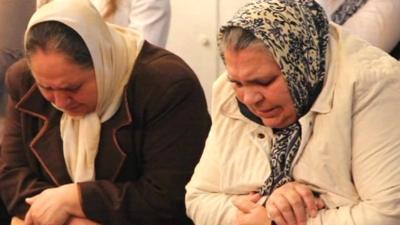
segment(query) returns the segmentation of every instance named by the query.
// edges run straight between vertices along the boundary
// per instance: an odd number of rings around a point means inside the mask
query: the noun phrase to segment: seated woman
[[[398,225],[400,220],[400,119],[400,63],[381,50],[343,31],[340,26],[329,23],[321,7],[312,0],[300,1],[274,0],[258,0],[249,3],[239,10],[227,24],[221,28],[219,39],[220,50],[227,70],[216,82],[213,90],[212,115],[213,122],[204,152],[187,187],[186,202],[188,215],[199,225],[266,225],[274,223],[280,225],[298,224],[323,225],[333,224],[338,225]]]
[[[185,215],[184,198],[184,186],[189,180],[195,165],[199,160],[210,125],[204,94],[199,82],[192,70],[178,57],[143,40],[139,33],[117,26],[106,24],[96,10],[88,1],[76,0],[55,0],[39,9],[30,20],[25,37],[26,60],[20,61],[9,70],[6,81],[10,95],[0,162],[0,194],[10,214],[25,220],[25,224],[141,224],[149,225],[193,224]]]

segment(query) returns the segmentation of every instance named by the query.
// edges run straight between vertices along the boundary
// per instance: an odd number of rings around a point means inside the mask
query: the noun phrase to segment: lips
[[[263,110],[257,110],[256,113],[259,117],[267,118],[274,117],[279,113],[280,109],[279,107],[274,107],[274,108]]]
[[[80,105],[79,104],[75,104],[77,105],[70,106],[64,109],[67,111],[73,111],[79,108]]]

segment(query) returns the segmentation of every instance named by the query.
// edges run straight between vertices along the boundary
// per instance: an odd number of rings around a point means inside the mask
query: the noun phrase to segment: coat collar
[[[16,105],[16,109],[39,119],[39,129],[36,135],[29,144],[30,149],[53,182],[57,185],[71,183],[72,181],[67,171],[65,161],[63,155],[63,149],[60,131],[60,119],[63,113],[56,109],[46,100],[43,97],[35,83],[26,94],[21,99]],[[102,157],[96,157],[96,177],[100,177],[104,179],[115,180],[121,169],[126,157],[126,149],[122,149],[121,145],[118,138],[120,128],[129,124],[133,121],[129,108],[126,89],[124,93],[124,98],[119,109],[110,120],[106,121],[108,127],[111,131],[112,137],[105,142],[107,146],[99,146],[99,150],[104,149],[102,152]]]

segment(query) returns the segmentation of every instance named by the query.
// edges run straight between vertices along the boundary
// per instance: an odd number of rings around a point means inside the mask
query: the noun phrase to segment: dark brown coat
[[[146,42],[138,58],[130,80],[125,90],[123,102],[115,115],[109,120],[102,124],[99,152],[96,158],[96,181],[80,183],[81,199],[84,212],[88,218],[104,224],[134,224],[153,225],[191,224],[190,220],[185,216],[184,197],[185,192],[184,187],[192,175],[194,167],[199,160],[210,125],[210,120],[203,91],[194,73],[181,59],[169,52],[151,45]],[[24,199],[39,193],[45,189],[71,183],[64,160],[59,125],[61,113],[53,107],[43,98],[34,82],[26,62],[22,60],[13,66],[9,71],[6,82],[9,88],[10,96],[0,163],[0,191],[2,199],[12,215],[23,217],[29,208]]]

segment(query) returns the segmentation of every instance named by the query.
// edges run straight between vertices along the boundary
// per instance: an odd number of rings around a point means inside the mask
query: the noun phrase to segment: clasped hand
[[[61,225],[65,224],[69,220],[71,216],[84,216],[79,202],[78,188],[76,184],[68,184],[59,187],[47,189],[35,196],[26,199],[26,201],[30,206],[25,218],[25,225]]]
[[[320,209],[325,207],[324,202],[319,198],[314,196],[310,188],[305,185],[298,182],[289,182],[275,190],[267,200],[265,207],[257,203],[261,197],[259,194],[252,194],[236,198],[233,203],[238,209],[235,225],[270,225],[272,220],[278,225],[305,225],[308,217],[315,217]]]

